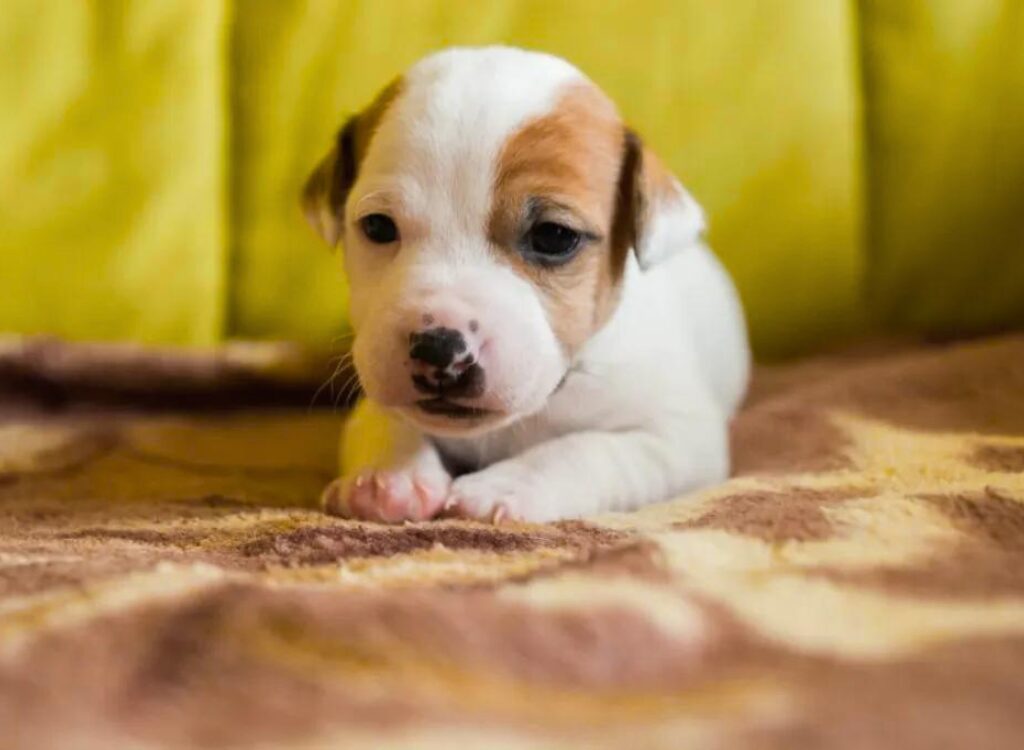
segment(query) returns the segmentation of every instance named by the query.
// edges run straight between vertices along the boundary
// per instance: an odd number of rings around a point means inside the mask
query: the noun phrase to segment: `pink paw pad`
[[[431,482],[404,471],[368,470],[346,480],[336,480],[324,491],[323,506],[327,513],[353,519],[391,523],[427,520],[439,512],[444,502],[448,487],[446,483]]]

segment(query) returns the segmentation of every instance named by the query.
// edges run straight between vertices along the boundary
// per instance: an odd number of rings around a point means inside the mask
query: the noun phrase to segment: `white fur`
[[[498,150],[523,122],[550,111],[564,86],[583,75],[559,57],[500,47],[477,49],[451,49],[426,58],[407,71],[401,93],[375,134],[347,203],[347,226],[369,213],[384,211],[395,217],[402,233],[401,247],[395,256],[366,242],[357,231],[346,232],[346,265],[351,284],[351,318],[358,332],[353,356],[365,390],[382,405],[394,408],[411,399],[409,377],[393,367],[407,352],[406,339],[393,331],[408,331],[427,310],[440,323],[476,319],[493,341],[489,351],[491,385],[486,404],[513,415],[537,411],[563,374],[566,365],[542,307],[531,286],[495,259],[486,234]],[[520,356],[524,348],[537,354],[531,362]],[[429,426],[445,432],[447,425],[435,420]],[[407,416],[425,419],[404,409]]]
[[[637,257],[641,268],[646,270],[659,263],[678,251],[697,242],[706,229],[706,220],[703,210],[678,181],[673,178],[677,199],[668,205],[654,206],[653,214],[649,219],[649,226],[636,250]]]
[[[606,327],[593,338],[579,357],[564,387],[554,394],[543,412],[477,440],[442,440],[443,449],[487,468],[455,480],[452,491],[480,517],[488,517],[499,503],[508,506],[511,514],[538,521],[583,516],[607,510],[627,510],[724,479],[729,472],[727,424],[744,393],[750,366],[742,311],[730,281],[713,255],[698,243],[645,272],[630,262],[620,305]]]
[[[486,235],[497,154],[502,144],[525,120],[550,111],[566,84],[583,78],[575,68],[555,57],[505,48],[448,50],[421,61],[404,78],[402,92],[377,130],[348,199],[344,234],[356,339],[354,361],[368,395],[345,431],[342,480],[324,495],[329,508],[340,513],[388,521],[432,517],[444,506],[481,519],[505,514],[534,522],[632,508],[726,478],[728,470],[727,424],[746,388],[749,360],[742,309],[728,276],[699,238],[704,215],[680,185],[681,202],[656,209],[642,246],[628,263],[619,304],[607,323],[570,362],[554,335],[544,303],[534,287],[497,259]],[[478,320],[480,332],[469,344],[487,367],[487,391],[479,402],[503,415],[471,428],[417,412],[406,361],[408,335],[425,312],[442,323],[464,328],[468,319]],[[354,229],[361,216],[382,211],[394,217],[402,235],[397,247],[373,246]],[[477,468],[452,481],[438,456]],[[378,424],[379,443],[369,448],[370,423]]]

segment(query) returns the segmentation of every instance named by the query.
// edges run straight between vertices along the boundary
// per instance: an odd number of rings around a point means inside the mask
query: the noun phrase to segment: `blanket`
[[[319,491],[332,478],[341,410],[309,406],[310,393],[285,377],[285,397],[258,406],[277,378],[252,354],[204,366],[201,353],[188,360],[58,345],[0,350],[0,748],[347,747],[629,748],[851,748],[1018,747],[1024,732],[1024,335],[967,343],[840,355],[760,371],[733,429],[734,478],[718,486],[635,512],[543,525],[455,521],[385,526],[327,518],[314,508]],[[150,402],[97,397],[105,385],[131,382]],[[171,408],[154,397],[171,384],[176,392],[207,395]],[[75,384],[92,395],[76,401]]]

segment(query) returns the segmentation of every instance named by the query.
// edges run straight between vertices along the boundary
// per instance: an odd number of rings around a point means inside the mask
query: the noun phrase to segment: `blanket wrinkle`
[[[389,526],[342,521],[316,511],[317,495],[334,471],[334,445],[345,414],[307,407],[323,364],[272,348],[176,354],[53,342],[0,349],[0,376],[17,372],[17,387],[0,392],[0,747],[380,747],[588,747],[854,748],[1016,747],[1024,728],[1024,334],[965,343],[878,350],[762,369],[733,429],[735,476],[724,484],[637,511],[553,524],[494,526],[459,520]],[[141,404],[139,377],[151,384]],[[36,376],[46,388],[25,387]]]

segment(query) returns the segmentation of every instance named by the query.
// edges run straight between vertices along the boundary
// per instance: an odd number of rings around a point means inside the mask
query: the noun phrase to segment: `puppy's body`
[[[725,478],[728,468],[727,423],[745,388],[749,363],[742,313],[730,279],[699,238],[704,219],[696,203],[620,122],[612,103],[576,69],[555,57],[503,48],[446,51],[422,61],[347,127],[306,188],[306,209],[329,242],[344,238],[352,295],[355,365],[368,396],[350,420],[343,441],[342,478],[324,494],[329,511],[388,521],[428,518],[448,507],[480,519],[507,515],[536,521],[627,509]]]
[[[644,273],[631,263],[624,285],[621,303],[607,325],[583,348],[563,385],[539,413],[478,438],[441,438],[438,445],[468,468],[488,467],[456,480],[456,496],[470,499],[473,515],[487,515],[503,502],[511,513],[537,521],[582,516],[605,510],[628,510],[683,490],[723,480],[728,472],[727,422],[744,391],[746,372],[742,318],[727,276],[705,247],[694,247],[690,253],[679,255]]]

